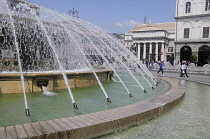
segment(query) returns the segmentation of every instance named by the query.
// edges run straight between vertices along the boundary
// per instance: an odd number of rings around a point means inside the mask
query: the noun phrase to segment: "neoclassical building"
[[[173,61],[174,57],[174,50],[175,26],[175,22],[164,23],[152,24],[150,21],[150,24],[137,25],[127,33],[125,35],[125,39],[126,45],[130,50],[134,52],[134,53],[140,60],[153,61]]]
[[[172,60],[181,61],[190,61],[191,56],[195,55],[197,58],[198,65],[203,65],[209,62],[210,58],[210,37],[209,33],[210,23],[210,0],[177,0],[176,5],[176,11],[175,22],[167,23],[150,24],[138,25],[136,26],[127,33],[125,33],[125,41],[127,46],[140,60],[155,61],[159,60],[164,61],[174,61]]]
[[[209,33],[210,23],[210,0],[177,0],[176,13],[176,15],[175,19],[177,24],[176,25],[175,52],[175,56],[176,60],[190,60],[191,55],[196,55],[197,57],[198,65],[203,65],[209,62],[210,50],[210,37]]]

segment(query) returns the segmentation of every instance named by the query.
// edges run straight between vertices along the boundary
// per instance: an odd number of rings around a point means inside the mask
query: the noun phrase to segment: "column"
[[[164,61],[164,43],[162,43],[161,46],[161,61]]]
[[[149,43],[149,61],[151,61],[152,55],[152,43]]]
[[[155,46],[155,52],[156,56],[155,54],[155,60],[158,61],[158,43],[156,43]]]
[[[143,59],[146,59],[146,43],[144,43],[143,46],[144,46],[143,53]]]
[[[137,49],[138,47],[137,51],[138,49],[137,56],[137,57],[140,61],[140,43],[137,43]]]

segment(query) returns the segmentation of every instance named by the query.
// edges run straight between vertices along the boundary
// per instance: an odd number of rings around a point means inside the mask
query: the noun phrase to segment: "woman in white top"
[[[182,66],[182,70],[183,74],[187,75],[185,76],[188,77],[189,77],[187,73],[187,67],[186,63],[183,63]]]

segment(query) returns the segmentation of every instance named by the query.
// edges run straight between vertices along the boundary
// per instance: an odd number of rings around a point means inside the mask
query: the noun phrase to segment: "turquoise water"
[[[95,86],[77,89],[72,89],[73,96],[80,110],[75,110],[72,105],[71,100],[67,91],[68,90],[58,90],[53,92],[57,94],[53,96],[45,96],[42,92],[38,93],[27,93],[27,99],[29,108],[31,115],[29,119],[25,115],[25,107],[24,103],[23,94],[10,94],[0,95],[0,127],[27,123],[30,122],[34,122],[61,118],[90,113],[114,108],[124,106],[148,99],[167,91],[172,87],[168,82],[161,81],[157,88],[153,90],[151,88],[141,77],[137,76],[138,79],[146,89],[148,93],[143,93],[142,89],[138,86],[132,78],[126,74],[120,74],[121,78],[124,80],[126,85],[134,97],[130,98],[121,83],[113,81],[109,83],[104,83],[103,85],[108,95],[112,102],[113,103],[108,103],[104,95],[99,86]]]

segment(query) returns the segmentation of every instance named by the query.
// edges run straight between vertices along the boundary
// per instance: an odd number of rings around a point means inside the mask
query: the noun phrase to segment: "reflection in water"
[[[181,83],[184,87],[186,84],[186,80],[181,80]]]
[[[136,126],[130,128],[116,133],[100,137],[100,139],[117,139],[115,138],[124,139],[137,139],[141,138],[146,139],[169,139],[200,138],[206,138],[204,139],[210,138],[210,101],[210,96],[209,89],[210,91],[210,86],[208,86],[192,82],[186,81],[185,85],[186,87],[186,93],[183,101],[174,108],[168,112],[152,120]],[[183,83],[183,81],[179,80]]]

